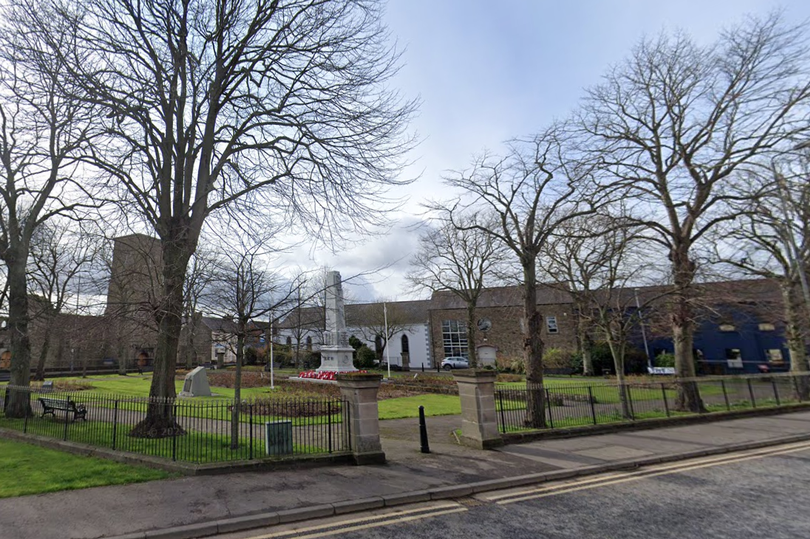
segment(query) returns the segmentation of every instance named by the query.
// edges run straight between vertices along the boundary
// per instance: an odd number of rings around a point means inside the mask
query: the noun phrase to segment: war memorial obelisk
[[[326,318],[325,331],[321,348],[321,364],[317,371],[322,372],[326,371],[337,372],[353,372],[357,371],[353,364],[353,348],[349,345],[346,328],[343,293],[340,273],[336,271],[329,271],[326,277],[325,302],[325,312]]]

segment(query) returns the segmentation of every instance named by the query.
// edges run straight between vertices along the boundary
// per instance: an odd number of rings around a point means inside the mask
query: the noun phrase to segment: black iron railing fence
[[[57,391],[32,387],[28,388],[9,386],[0,388],[3,412],[0,416],[0,427],[120,451],[130,452],[198,464],[269,458],[279,458],[350,452],[349,407],[343,400],[335,398],[283,398],[243,400],[239,405],[237,427],[233,429],[233,400],[210,398],[155,399],[92,393],[84,391]],[[146,418],[148,407],[162,415],[172,415],[174,426],[148,430],[145,437],[132,435],[133,428]],[[30,410],[26,417],[6,418],[5,408],[15,393],[28,402]]]
[[[810,401],[810,372],[806,375],[780,374],[757,376],[696,378],[682,381],[674,380],[646,382],[631,382],[621,385],[615,383],[575,384],[544,387],[546,428],[560,428],[689,415],[691,414],[678,408],[679,384],[692,383],[696,385],[707,412],[714,412],[783,406]],[[531,429],[526,423],[526,407],[528,392],[527,388],[496,388],[495,398],[500,432],[505,433]]]

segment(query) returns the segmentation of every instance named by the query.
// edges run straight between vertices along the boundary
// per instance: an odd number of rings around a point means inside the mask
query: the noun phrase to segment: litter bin
[[[293,453],[292,421],[288,420],[268,422],[265,423],[265,433],[266,451],[269,456],[288,455]]]

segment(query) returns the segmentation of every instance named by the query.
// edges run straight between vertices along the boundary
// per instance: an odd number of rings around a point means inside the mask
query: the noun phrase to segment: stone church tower
[[[157,327],[154,315],[161,294],[162,276],[162,260],[160,243],[158,239],[141,234],[133,234],[116,238],[114,244],[111,272],[104,317],[109,320],[107,338],[109,352],[118,359],[119,369],[149,366],[154,357],[154,350],[157,337]]]

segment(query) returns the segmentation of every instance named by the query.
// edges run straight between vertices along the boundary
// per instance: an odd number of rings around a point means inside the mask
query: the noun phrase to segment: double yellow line
[[[620,484],[658,476],[667,475],[716,466],[741,462],[796,452],[810,450],[810,442],[798,442],[792,444],[741,453],[723,455],[673,464],[648,467],[635,472],[615,473],[578,481],[529,489],[523,491],[481,496],[484,500],[498,504],[503,505],[601,487]]]
[[[637,471],[612,473],[575,481],[544,486],[517,491],[475,495],[475,498],[484,502],[504,505],[562,494],[637,481],[649,478],[780,455],[810,450],[810,442],[799,442],[790,444],[762,449],[690,460],[676,463],[646,467]],[[409,522],[468,511],[467,507],[457,502],[449,501],[432,503],[408,510],[396,510],[388,513],[343,520],[334,520],[319,525],[294,528],[262,535],[253,536],[249,539],[313,539]]]
[[[351,532],[409,522],[449,514],[465,512],[467,508],[455,502],[447,502],[416,509],[398,511],[394,513],[352,519],[283,531],[253,537],[249,539],[279,539],[291,537],[298,539],[312,539]]]

